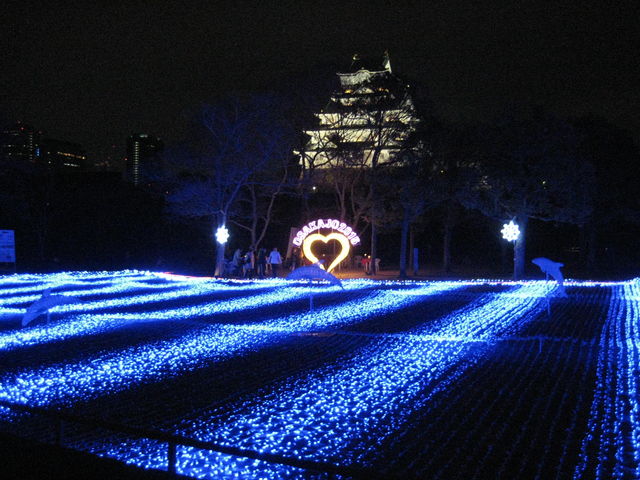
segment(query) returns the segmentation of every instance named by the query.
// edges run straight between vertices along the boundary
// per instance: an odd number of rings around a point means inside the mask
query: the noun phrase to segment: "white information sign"
[[[13,230],[0,230],[0,263],[15,263],[15,239]]]

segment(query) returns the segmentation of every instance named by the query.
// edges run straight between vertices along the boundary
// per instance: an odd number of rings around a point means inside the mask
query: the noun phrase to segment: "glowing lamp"
[[[511,220],[508,224],[503,224],[503,227],[501,231],[503,238],[508,241],[516,241],[520,234],[519,226]]]
[[[229,232],[227,228],[223,225],[218,228],[215,235],[216,237],[217,242],[221,244],[225,244],[227,241],[229,237]]]

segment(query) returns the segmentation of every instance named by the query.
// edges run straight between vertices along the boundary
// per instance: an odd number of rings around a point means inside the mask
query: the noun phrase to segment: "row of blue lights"
[[[94,287],[89,289],[67,290],[62,293],[53,289],[61,287],[57,284],[50,287],[52,294],[74,297],[84,297],[122,293],[129,293],[138,290],[166,289],[167,285],[147,283],[139,281],[132,281],[128,280],[115,283],[111,282],[100,287],[91,286]],[[29,295],[15,296],[4,298],[0,298],[0,305],[16,306],[37,301],[43,295],[41,290]]]
[[[0,286],[4,284],[32,284],[42,286],[50,283],[59,284],[71,283],[86,280],[92,281],[92,282],[101,280],[110,281],[115,278],[132,277],[138,277],[147,275],[147,272],[142,272],[134,270],[125,270],[121,271],[88,272],[63,272],[44,274],[20,274],[8,275],[0,277]]]
[[[597,364],[595,392],[587,425],[587,432],[583,438],[579,460],[573,475],[574,479],[592,478],[597,480],[635,478],[640,478],[640,399],[639,394],[640,372],[640,287],[637,280],[616,287],[613,292],[610,305],[600,338]]]
[[[69,338],[77,335],[101,332],[120,327],[126,322],[148,320],[174,320],[199,317],[222,313],[226,313],[248,308],[257,308],[306,296],[309,291],[299,288],[289,288],[276,293],[269,291],[261,295],[245,296],[237,299],[214,302],[208,297],[209,303],[184,308],[168,309],[154,312],[75,316],[50,326],[35,326],[24,330],[7,332],[0,334],[0,350],[21,347]],[[164,301],[197,297],[219,292],[250,292],[254,290],[265,290],[266,285],[258,283],[242,285],[208,281],[159,285],[152,288],[161,288],[165,291],[149,294],[123,296],[118,298],[56,306],[51,309],[51,313],[65,313],[82,311],[103,310],[153,303],[159,304]],[[91,295],[119,292],[134,292],[141,284],[126,281],[121,283],[98,289],[91,290]],[[23,314],[25,309],[17,309],[15,314]],[[77,292],[64,292],[66,296]],[[326,292],[326,288],[318,291]]]
[[[256,283],[250,284],[244,284],[215,281],[196,281],[188,282],[175,280],[158,282],[158,278],[148,275],[137,278],[125,277],[111,281],[98,288],[58,291],[52,293],[73,297],[80,297],[112,294],[117,293],[129,293],[139,290],[165,290],[172,287],[181,290],[186,290],[199,292],[215,292],[223,290],[232,291],[246,291],[254,289],[265,289],[268,285]],[[0,305],[16,305],[37,301],[45,289],[52,289],[88,284],[84,282],[76,282],[72,285],[67,282],[58,283],[50,281],[42,287],[27,287],[30,291],[37,292],[30,295],[16,296],[19,289],[0,289],[0,297],[4,294],[11,295],[7,298],[0,298]],[[111,306],[106,300],[97,302],[76,304],[72,307],[68,305],[64,308],[58,307],[54,311],[79,311],[94,310]],[[129,296],[113,300],[112,304],[116,306],[129,303]],[[139,303],[147,303],[146,299],[142,298]],[[149,300],[153,301],[154,297],[150,295]],[[158,300],[164,300],[161,296]]]
[[[243,399],[235,404],[224,406],[196,419],[186,421],[177,429],[180,433],[200,439],[302,458],[340,462],[363,462],[375,455],[376,442],[401,428],[414,410],[423,406],[438,390],[450,387],[477,358],[464,342],[443,344],[425,341],[418,337],[411,336],[398,339],[377,339],[346,362],[328,366],[299,378],[288,379],[273,392]],[[489,295],[444,318],[435,327],[425,327],[421,330],[436,336],[450,336],[452,331],[465,331],[473,338],[487,338],[487,323],[495,334],[506,331],[512,323],[530,311],[529,320],[540,312],[536,305],[549,288],[538,285],[518,288],[512,294]],[[180,463],[182,473],[201,478],[219,478],[237,473],[254,462],[236,460],[213,453],[183,448]],[[136,452],[117,453],[119,459],[159,469],[166,460],[162,452],[140,458]],[[419,391],[437,382],[438,387],[416,402]],[[260,475],[278,478],[286,473],[279,469],[269,474],[261,470]],[[293,474],[290,468],[283,467],[288,476]],[[441,379],[445,370],[449,377]]]
[[[61,402],[66,403],[78,397],[87,398],[124,389],[131,385],[145,381],[160,381],[163,375],[177,375],[194,368],[203,362],[230,357],[248,349],[255,349],[275,341],[293,330],[312,326],[316,328],[332,322],[342,324],[369,317],[381,311],[386,303],[386,309],[417,300],[406,297],[400,303],[392,291],[371,293],[369,297],[326,308],[316,313],[303,313],[286,317],[287,322],[277,319],[264,324],[271,333],[260,327],[207,326],[170,340],[157,342],[147,345],[136,345],[119,352],[112,351],[79,362],[14,373],[0,377],[0,399],[43,406]],[[210,315],[214,313],[239,311],[245,309],[288,300],[308,293],[308,288],[294,287],[286,289],[280,289],[256,297],[242,298],[200,306],[201,311],[196,307],[134,315],[118,314],[95,316],[86,316],[85,322],[97,321],[101,318],[114,319],[139,319],[149,315],[154,320],[158,318],[177,320],[191,318],[195,315]],[[430,286],[419,287],[426,292],[434,291]],[[443,291],[446,286],[439,286],[434,290]],[[315,291],[329,290],[320,287]],[[23,341],[29,341],[28,337],[19,339]]]
[[[176,431],[193,437],[268,452],[340,463],[365,463],[375,457],[376,440],[399,430],[413,410],[424,407],[436,391],[452,387],[470,365],[479,362],[486,349],[469,349],[470,342],[490,343],[516,333],[545,309],[541,300],[553,293],[555,287],[549,282],[491,282],[487,283],[514,287],[508,292],[485,295],[469,305],[430,324],[395,337],[372,337],[371,343],[346,360],[283,381],[265,394],[248,396],[193,419],[177,423]],[[177,338],[98,354],[74,363],[2,374],[0,378],[0,398],[35,405],[67,404],[106,395],[142,382],[159,381],[216,361],[283,341],[291,332],[336,329],[419,302],[427,296],[452,291],[480,282],[405,283],[385,282],[389,290],[372,289],[371,282],[344,282],[347,290],[371,289],[364,297],[308,312],[273,318],[245,326],[216,325],[199,327]],[[598,383],[589,425],[574,478],[584,478],[592,464],[597,466],[595,478],[625,478],[629,473],[629,458],[634,459],[636,478],[640,478],[640,428],[637,390],[639,357],[638,310],[640,297],[637,282],[608,283],[617,287],[603,334],[598,362]],[[127,321],[152,320],[184,320],[285,302],[313,293],[341,292],[330,286],[293,286],[278,280],[270,282],[223,283],[227,289],[241,291],[268,289],[253,296],[215,302],[211,304],[138,313],[120,313],[73,316],[53,325],[0,334],[0,347],[14,348],[116,327]],[[222,282],[128,272],[106,292],[97,287],[92,294],[129,293],[142,288],[154,288],[153,279],[160,281],[156,298],[154,293],[75,304],[58,312],[93,311],[180,298],[180,293],[191,296],[214,291]],[[180,472],[207,479],[255,474],[264,462],[242,461],[223,455],[183,448],[178,451]],[[166,455],[140,442],[122,449],[114,447],[110,455],[131,463],[158,468],[166,466]],[[263,478],[303,475],[294,468],[264,469]],[[603,282],[568,282],[564,286],[603,286]],[[615,466],[612,473],[607,470],[612,461],[608,450],[615,450]],[[62,289],[72,284],[68,273],[58,286]],[[90,274],[81,274],[74,282],[92,281]],[[427,395],[419,392],[431,384],[439,386]],[[12,295],[10,285],[19,284],[18,277],[7,283],[7,295]],[[54,283],[42,275],[40,287]],[[42,332],[31,338],[25,335],[31,330]],[[31,276],[23,282],[38,285]],[[72,324],[77,330],[63,331]],[[95,282],[109,277],[103,273]]]

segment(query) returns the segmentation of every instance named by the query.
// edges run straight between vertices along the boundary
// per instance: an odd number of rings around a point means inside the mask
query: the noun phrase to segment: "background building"
[[[35,129],[31,126],[19,122],[14,125],[9,126],[2,131],[0,150],[1,157],[7,160],[22,161],[34,163],[38,154],[38,148],[42,138],[42,132]]]
[[[164,148],[164,144],[160,138],[144,134],[134,134],[128,137],[125,162],[125,180],[136,185],[141,184],[153,171],[153,169],[158,167],[159,155]]]
[[[47,138],[42,141],[37,150],[36,162],[49,168],[60,171],[80,171],[86,168],[87,157],[83,148],[78,144],[71,142]]]
[[[43,132],[20,122],[3,130],[0,142],[0,157],[6,161],[15,161],[17,165],[31,165],[57,171],[76,171],[83,170],[86,166],[87,158],[86,153],[82,146],[76,143],[49,138],[43,138]]]

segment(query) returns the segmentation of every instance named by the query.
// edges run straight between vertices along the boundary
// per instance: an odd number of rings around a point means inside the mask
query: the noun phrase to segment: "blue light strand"
[[[414,401],[418,392],[438,380],[438,389],[449,388],[475,360],[470,355],[468,344],[425,342],[414,337],[398,340],[379,339],[344,365],[326,367],[300,378],[293,378],[274,392],[261,392],[253,398],[243,399],[235,405],[222,407],[181,427],[181,433],[201,439],[301,458],[328,459],[343,462],[355,461],[371,454],[378,444],[369,437],[374,430],[377,440],[400,428],[414,409],[421,407]],[[469,321],[469,334],[475,336],[486,335],[486,326],[478,323],[478,318],[485,318],[485,322],[506,326],[539,303],[540,286],[519,288],[521,295],[508,297],[497,295],[478,309],[465,308],[452,314],[433,335],[449,335],[452,325]],[[230,467],[225,465],[217,469],[209,460],[204,469],[194,464],[182,472],[204,478],[214,478]],[[206,460],[208,453],[198,452],[194,459]],[[447,379],[440,378],[446,370],[450,373]],[[457,363],[462,365],[452,371],[451,366]],[[521,304],[528,304],[528,309],[522,309]],[[357,453],[344,450],[348,446]],[[501,331],[500,326],[491,331]],[[531,298],[525,293],[531,290]]]
[[[147,345],[137,345],[118,352],[109,352],[73,363],[23,371],[0,378],[0,398],[11,401],[33,405],[44,406],[60,402],[67,403],[76,398],[88,399],[104,393],[111,393],[147,381],[159,381],[163,376],[175,376],[197,367],[204,362],[217,360],[239,354],[243,351],[262,347],[291,332],[292,327],[287,330],[280,325],[282,332],[273,328],[269,331],[247,327],[212,326],[166,341],[162,341]],[[322,324],[326,325],[328,321],[338,322],[357,321],[398,305],[398,299],[391,291],[370,293],[367,297],[322,309],[321,316],[307,313],[286,317],[295,330],[301,325],[318,324],[315,318],[323,318]],[[218,311],[231,311],[247,307],[244,298],[215,304]],[[433,286],[418,286],[419,291],[442,291],[446,288],[455,288],[457,284]],[[272,299],[263,300],[263,304],[276,299],[283,300],[283,292],[279,290],[271,293]],[[285,295],[298,295],[299,290],[306,292],[307,288],[296,287],[285,290]],[[417,297],[402,297],[400,303],[405,304],[417,301]],[[358,283],[354,282],[351,288],[357,288]],[[273,324],[278,327],[279,321],[274,320]],[[153,312],[154,319],[158,312]],[[89,315],[87,321],[93,320]]]
[[[138,290],[166,289],[168,285],[147,283],[137,280],[132,281],[128,279],[119,283],[110,282],[104,286],[87,289],[69,290],[58,290],[52,291],[52,294],[79,297],[105,295],[117,293],[129,293]],[[53,290],[62,287],[69,287],[69,284],[60,285],[48,283],[44,288],[37,288],[37,292],[30,295],[14,296],[7,298],[0,298],[0,305],[11,305],[15,306],[36,301],[42,296],[43,291],[49,289]]]
[[[171,309],[130,313],[109,313],[101,315],[104,319],[115,320],[173,320],[205,317],[221,313],[227,313],[272,305],[306,297],[309,293],[307,287],[288,287],[290,288],[273,290],[260,295],[236,298],[222,302],[215,302]],[[319,293],[330,291],[335,291],[335,287],[314,289]]]
[[[492,339],[500,334],[520,328],[520,323],[525,323],[529,320],[525,314],[531,307],[530,301],[540,301],[556,288],[544,282],[532,282],[526,285],[522,285],[511,291],[495,294],[486,295],[477,302],[456,314],[460,317],[464,315],[464,322],[452,322],[448,317],[444,317],[435,329],[431,326],[426,327],[419,331],[411,332],[418,335],[423,334],[429,335],[431,339],[444,339],[478,341]],[[509,310],[511,317],[507,326],[497,322],[487,321],[490,315],[495,315],[496,305]],[[518,317],[519,312],[523,315]]]
[[[401,308],[423,300],[427,297],[463,288],[464,284],[459,282],[439,282],[435,283],[415,285],[403,291],[406,295],[399,295],[397,290],[384,290],[377,292],[366,298],[359,301],[346,303],[338,306],[281,317],[255,325],[247,326],[249,328],[265,331],[280,331],[289,332],[310,331],[329,328],[335,329],[350,324],[356,323],[367,318]],[[355,284],[349,282],[350,286]]]
[[[79,280],[72,283],[68,282],[63,284],[52,282],[46,282],[35,284],[32,283],[27,286],[16,286],[0,288],[0,300],[2,305],[11,304],[16,304],[35,300],[41,295],[44,290],[49,289],[53,290],[65,286],[69,286],[80,287],[84,286],[95,287],[102,285],[106,287],[112,285],[113,281],[88,282]],[[22,295],[27,298],[16,297],[16,295]],[[143,280],[141,278],[137,280]]]
[[[176,357],[175,349],[168,349],[165,344],[151,352],[136,352],[131,355],[123,355],[119,358],[118,367],[114,368],[114,361],[105,362],[101,359],[92,359],[90,369],[85,368],[81,365],[67,365],[64,370],[49,371],[37,376],[31,383],[37,394],[33,395],[41,402],[44,397],[46,402],[58,401],[66,396],[74,397],[83,396],[96,391],[96,383],[102,388],[112,392],[115,384],[120,385],[124,377],[135,378],[137,382],[154,377],[154,368],[149,369],[149,361],[144,366],[144,374],[134,369],[123,373],[123,366],[131,368],[128,359],[134,357],[147,357],[154,360],[154,364],[161,354],[171,350],[171,357]],[[299,316],[298,321],[290,316],[285,324],[292,325],[301,325],[307,328],[310,320],[314,328],[319,326],[314,317],[324,318],[326,311],[338,309],[344,310],[340,314],[330,316],[330,323],[343,323],[355,313],[364,316],[377,314],[384,310],[402,303],[408,304],[421,299],[422,295],[418,294],[411,296],[406,295],[398,297],[394,291],[386,291],[376,295],[372,295],[368,302],[357,301],[357,305],[343,305],[323,310],[322,315],[316,315],[307,313]],[[422,285],[415,289],[415,293],[422,292],[421,294],[439,292],[461,285],[457,283],[448,285],[426,286]],[[81,380],[72,382],[71,389],[67,382],[57,383],[55,379],[68,377],[70,375],[78,375]],[[181,353],[190,350],[183,337],[177,343],[177,348]],[[111,378],[111,372],[117,372],[120,378],[114,383]],[[185,365],[172,365],[168,370],[175,371]],[[192,344],[203,345],[202,338],[196,338]],[[284,328],[282,324],[278,325],[276,320],[276,323],[266,327]],[[264,342],[264,332],[258,340],[259,344]],[[219,340],[221,336],[219,331],[214,334]],[[166,358],[158,363],[164,366]],[[209,345],[205,345],[205,350],[210,351]],[[322,325],[326,326],[327,322],[323,320]],[[167,369],[161,369],[165,375]],[[305,316],[307,321],[301,321]],[[387,303],[386,307],[382,299]],[[95,372],[97,366],[99,371]]]
[[[215,283],[197,283],[189,285],[163,285],[155,287],[164,291],[103,300],[63,305],[55,307],[50,311],[59,313],[78,312],[128,307],[152,303],[159,303],[170,300],[186,299],[190,297],[198,297],[223,292],[250,292],[253,290],[261,290],[265,288],[259,285],[245,286],[231,286]],[[131,286],[127,292],[132,292],[135,286]]]
[[[574,471],[573,479],[594,478],[598,480],[612,478],[620,479],[627,478],[629,471],[633,470],[634,478],[640,478],[640,410],[638,393],[640,357],[640,333],[638,328],[640,307],[638,281],[633,281],[614,288],[608,313],[601,333],[596,373],[596,382],[594,396],[587,425],[587,431],[582,441],[579,461]]]
[[[74,336],[102,332],[122,327],[125,322],[148,320],[176,320],[236,311],[242,308],[257,308],[307,295],[307,291],[293,288],[283,292],[278,296],[269,291],[257,296],[216,302],[184,308],[168,309],[160,311],[96,315],[85,315],[75,316],[53,325],[36,325],[27,329],[0,333],[0,350],[22,347],[70,338]],[[51,313],[60,313],[82,311],[101,310],[153,303],[189,297],[203,296],[217,292],[242,292],[265,289],[263,285],[230,285],[213,282],[193,282],[186,285],[178,284],[178,290],[155,293],[60,306],[51,309]],[[135,288],[133,284],[125,283],[107,288],[106,292],[123,291]],[[18,310],[15,314],[23,314],[24,310]],[[165,290],[170,287],[164,285]]]
[[[37,284],[41,285],[50,282],[56,284],[72,283],[78,281],[88,280],[92,281],[111,280],[117,278],[143,276],[148,274],[148,272],[142,272],[134,270],[125,270],[121,271],[89,272],[76,271],[72,272],[63,272],[43,274],[17,274],[0,277],[0,286],[4,284],[14,284],[18,283],[31,284]]]
[[[213,325],[196,332],[191,332],[176,339],[157,342],[129,347],[121,351],[103,353],[76,362],[35,369],[22,370],[15,373],[3,375],[0,379],[0,398],[9,401],[38,406],[47,406],[57,404],[66,404],[79,399],[85,400],[109,393],[115,393],[133,385],[175,376],[198,367],[202,362],[219,360],[237,354],[242,350],[266,342],[265,336],[232,327]],[[272,342],[277,333],[273,333],[270,339]]]
[[[210,326],[196,332],[191,332],[178,338],[146,345],[137,345],[118,352],[110,352],[74,363],[18,372],[9,376],[0,377],[0,398],[21,403],[44,406],[61,401],[67,402],[80,397],[87,398],[108,392],[113,392],[143,381],[160,380],[163,375],[175,375],[196,367],[202,362],[229,357],[251,348],[257,348],[273,342],[277,338],[290,332],[265,331],[227,326]],[[209,314],[213,311],[233,311],[248,307],[245,299],[239,299],[205,306]],[[261,305],[277,300],[281,302],[305,289],[298,287],[263,295]],[[353,312],[354,307],[347,304],[368,305],[366,300],[358,299],[343,305],[328,307],[325,311],[346,309]],[[371,309],[367,312],[362,312],[361,317],[369,316],[379,301],[374,292],[369,301]],[[152,318],[157,318],[159,312],[153,312]],[[255,299],[249,306],[256,307]],[[184,311],[191,314],[191,308]],[[112,320],[113,314],[106,317]],[[88,315],[87,322],[93,318]],[[178,320],[171,315],[167,317]],[[344,318],[344,314],[337,317]]]
[[[628,399],[631,404],[629,414],[629,418],[632,431],[631,436],[631,449],[635,462],[635,474],[636,478],[640,478],[640,368],[640,282],[636,281],[625,286],[627,300],[629,303],[629,314],[627,315],[629,332],[627,336],[627,348],[630,353],[627,364],[628,386],[627,384]]]
[[[213,281],[202,282],[194,281],[190,282],[178,281],[159,283],[148,283],[155,277],[147,277],[145,282],[137,280],[133,281],[127,278],[123,281],[115,283],[115,282],[103,287],[90,289],[58,291],[54,294],[78,297],[104,295],[116,293],[131,293],[137,290],[168,290],[172,288],[178,291],[189,290],[194,295],[200,295],[205,293],[222,291],[235,292],[265,289],[266,285],[258,284],[231,284],[227,282]],[[124,305],[149,303],[174,298],[180,298],[180,293],[153,294],[141,295],[137,297],[130,296],[113,299],[94,301],[58,306],[51,310],[60,312],[77,311],[85,311]],[[70,284],[55,284],[48,282],[47,287],[40,289],[39,294],[4,299],[0,299],[0,305],[16,305],[37,300],[46,288],[60,288]]]
[[[638,396],[637,392],[638,376],[638,301],[640,297],[637,282],[615,283],[591,282],[594,286],[611,285],[619,285],[622,294],[613,295],[623,297],[616,306],[612,300],[608,317],[608,325],[603,331],[597,372],[598,378],[597,391],[589,424],[593,429],[593,435],[599,442],[595,448],[597,455],[593,455],[594,448],[584,444],[593,445],[596,440],[585,438],[580,460],[586,459],[583,464],[590,467],[597,464],[597,478],[607,478],[608,470],[604,465],[612,461],[607,452],[613,446],[615,465],[612,467],[614,478],[623,478],[625,470],[629,464],[629,458],[633,459],[636,478],[640,478],[639,457],[640,427],[638,421]],[[484,305],[490,304],[491,300],[486,297],[473,308],[468,308],[457,311],[460,316],[464,310],[466,319],[461,323],[468,322],[468,329],[459,331],[457,326],[447,322],[436,323],[430,328],[415,329],[406,337],[407,345],[415,341],[414,355],[422,355],[431,349],[445,351],[454,344],[459,344],[460,349],[451,348],[440,362],[449,362],[447,369],[454,365],[453,372],[442,382],[443,388],[450,388],[453,381],[457,380],[471,364],[480,360],[477,352],[468,352],[465,345],[470,342],[491,342],[522,328],[533,315],[539,313],[539,306],[518,309],[517,303],[528,297],[541,299],[545,289],[535,289],[536,284],[498,283],[514,285],[529,285],[531,289],[497,294],[493,298],[496,302],[500,301],[507,305],[510,294],[513,304],[507,307],[508,313],[498,311],[498,316],[503,315],[503,321],[492,319],[492,309],[485,310],[485,314],[472,313],[477,309],[482,309]],[[332,328],[349,324],[349,310],[357,312],[359,309],[349,306],[344,312],[338,315],[331,314],[329,319],[314,320],[309,313],[278,318],[259,324],[241,327],[224,327],[223,338],[229,331],[243,331],[249,336],[254,336],[255,343],[246,342],[246,348],[260,348],[272,341],[279,341],[284,337],[277,334],[308,329],[319,329]],[[215,458],[224,458],[225,471],[231,475],[241,463],[226,456],[214,455],[208,452],[194,452],[190,449],[180,449],[182,458],[178,459],[184,470],[194,465],[188,457],[193,456],[201,461],[215,463]],[[137,375],[123,367],[124,379],[114,381],[115,392],[130,380],[134,383],[161,380],[163,373],[154,372]],[[170,376],[180,374],[181,369],[197,368],[201,361],[217,361],[222,356],[193,354],[200,359],[192,364],[188,362],[171,364],[164,374]],[[50,400],[54,403],[84,398],[84,392],[92,392],[92,387],[79,386],[75,395],[56,397],[56,388],[50,385],[43,388],[51,393]],[[101,376],[100,369],[111,369],[110,358],[99,356],[85,360],[92,364],[93,372],[98,372],[96,378]],[[27,371],[21,371],[16,374],[6,375],[0,382],[3,387],[0,392],[4,390],[5,380],[20,379],[15,383],[21,383],[29,388],[29,381],[22,375]],[[396,298],[416,296],[419,301],[422,294],[415,290],[398,290],[386,293],[395,294]],[[306,425],[303,433],[309,430],[318,434],[335,434],[333,430],[324,431],[325,425],[321,423],[317,425]],[[304,388],[306,377],[283,382],[281,390],[287,392],[290,384]],[[378,354],[382,350],[392,351],[395,340],[391,341],[387,338],[379,340]],[[437,366],[438,354],[432,354],[435,361],[433,379],[439,379],[442,372]],[[113,391],[107,381],[105,388],[99,388],[89,396],[102,394]],[[381,299],[388,300],[383,296],[370,294],[370,303],[376,306]],[[383,389],[388,387],[380,383],[378,387],[387,395],[396,395],[392,388],[388,391]],[[434,348],[426,346],[430,340],[438,340],[442,345]],[[347,367],[355,371],[360,360],[354,359]],[[364,401],[363,409],[375,410],[376,405]],[[126,351],[108,353],[123,360]],[[157,351],[152,349],[152,359],[160,364],[164,361],[156,357]],[[248,465],[242,464],[248,471],[252,471],[251,466],[261,462],[250,461]],[[303,319],[299,329],[295,329],[296,323],[290,323],[287,331],[287,323]],[[328,309],[315,311],[316,317],[323,317]],[[397,363],[393,366],[405,364],[399,351]],[[129,462],[137,447],[134,445],[127,456]],[[370,312],[374,314],[384,313],[386,306]],[[317,384],[324,385],[324,375],[317,378]],[[588,283],[568,282],[564,285],[585,285]],[[225,422],[225,416],[222,412],[216,421]],[[401,416],[396,419],[397,424],[394,428],[401,428]],[[366,430],[355,430],[356,435],[361,437]],[[575,478],[584,478],[576,467]],[[101,316],[95,315],[84,315],[85,320]],[[237,346],[242,341],[231,340],[231,345]],[[42,380],[45,384],[56,381],[50,378]],[[361,455],[364,459],[371,452],[362,451]],[[239,350],[228,354],[233,355],[243,351],[241,345]],[[473,282],[459,282],[458,285],[469,285]],[[188,343],[192,338],[188,335],[183,338]],[[146,355],[142,351],[131,356]],[[611,385],[618,385],[618,389],[611,390]],[[598,435],[600,425],[604,425],[602,432]],[[158,461],[157,466],[161,468],[165,464]],[[277,433],[271,440],[278,442]],[[158,346],[163,342],[155,342],[152,347]],[[482,322],[484,316],[492,321]],[[411,362],[411,353],[405,361]],[[420,403],[424,404],[431,394]],[[197,467],[191,472],[198,473]],[[368,398],[372,395],[368,393],[364,396]],[[360,309],[367,308],[364,303]],[[417,375],[413,369],[410,374]],[[393,402],[402,402],[394,398]],[[280,428],[277,422],[273,426]],[[367,382],[361,380],[360,385]],[[370,425],[372,432],[375,427]]]

